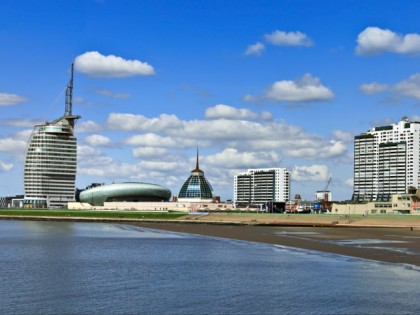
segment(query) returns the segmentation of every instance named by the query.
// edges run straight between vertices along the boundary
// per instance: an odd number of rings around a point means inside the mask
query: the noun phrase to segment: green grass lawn
[[[50,216],[75,217],[98,218],[132,218],[139,219],[137,218],[152,219],[175,219],[185,215],[185,213],[161,212],[134,212],[112,211],[96,211],[74,210],[56,210],[30,209],[0,209],[0,215],[21,216]]]

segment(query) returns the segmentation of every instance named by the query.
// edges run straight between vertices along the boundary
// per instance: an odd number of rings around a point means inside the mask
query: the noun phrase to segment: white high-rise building
[[[408,188],[420,188],[420,122],[411,122],[405,117],[397,123],[380,127],[375,127],[368,131],[355,137],[354,144],[354,182],[353,201],[361,202],[364,201],[391,201],[391,194],[403,194],[408,193]]]
[[[73,64],[72,67],[71,78],[66,91],[66,104],[64,116],[53,121],[35,126],[30,138],[25,159],[24,172],[24,186],[25,190],[24,207],[31,208],[63,208],[67,207],[67,203],[75,200],[75,186],[77,163],[77,141],[74,135],[74,127],[76,120],[81,117],[72,115]]]
[[[290,183],[291,181],[290,172],[283,168],[263,168],[261,169],[249,169],[245,172],[237,175],[234,178],[234,202],[235,206],[239,207],[251,205],[261,205],[270,202],[287,202],[290,198]]]

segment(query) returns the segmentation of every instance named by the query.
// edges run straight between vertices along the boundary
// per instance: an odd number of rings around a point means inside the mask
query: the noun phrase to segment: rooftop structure
[[[191,175],[189,177],[182,186],[178,195],[178,202],[213,202],[214,199],[212,187],[206,178],[205,179],[204,173],[199,167],[199,162],[198,151],[197,149],[196,165],[195,169],[191,171]]]
[[[75,200],[75,186],[77,162],[77,140],[74,135],[74,129],[75,123],[81,116],[72,114],[73,67],[72,63],[71,70],[71,78],[67,86],[66,91],[65,112],[63,116],[51,122],[47,122],[43,124],[36,125],[30,137],[25,158],[24,171],[24,180],[25,196],[24,201],[25,207],[32,208],[63,208],[67,206],[67,203]]]

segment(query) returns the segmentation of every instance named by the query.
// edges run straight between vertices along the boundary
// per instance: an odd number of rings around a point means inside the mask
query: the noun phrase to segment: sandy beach
[[[42,220],[63,221],[92,222],[130,224],[150,228],[178,232],[272,244],[325,252],[392,263],[405,263],[420,266],[420,218],[403,216],[381,217],[371,216],[367,217],[353,216],[282,214],[211,213],[209,214],[196,214],[183,216],[175,220],[171,219],[158,219],[96,218],[68,217],[54,217],[0,216],[0,219],[19,220]]]
[[[326,252],[392,263],[405,263],[420,266],[420,218],[394,218],[319,216],[262,214],[258,215],[252,214],[212,214],[203,216],[191,215],[183,217],[184,223],[134,223],[140,226],[157,229],[249,241],[266,243],[299,248]]]

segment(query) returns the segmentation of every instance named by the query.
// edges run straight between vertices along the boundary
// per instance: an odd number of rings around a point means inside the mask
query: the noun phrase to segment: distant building
[[[283,168],[263,168],[261,169],[249,169],[245,172],[237,175],[234,178],[234,203],[236,207],[240,207],[256,205],[261,205],[268,202],[287,202],[290,198],[290,187],[291,179],[290,172]]]
[[[184,183],[181,188],[177,198],[176,198],[178,202],[206,202],[204,203],[214,202],[215,200],[213,193],[213,189],[209,181],[205,178],[204,173],[199,167],[198,149],[197,151],[196,164],[195,169],[191,171],[191,173],[187,180]]]
[[[347,215],[374,215],[399,214],[420,215],[420,190],[417,190],[416,193],[400,194],[392,194],[389,201],[377,201],[355,202],[337,202],[332,203],[331,210],[332,214]]]
[[[89,188],[80,192],[79,199],[81,203],[87,203],[93,206],[104,206],[105,202],[156,202],[168,202],[171,196],[171,192],[168,188],[155,184],[135,182],[126,182],[124,183],[117,183],[106,185],[93,185]]]
[[[380,201],[386,202],[390,201],[393,194],[406,194],[411,187],[415,189],[420,188],[420,122],[411,122],[404,116],[402,120],[397,123],[385,126],[375,127],[370,130],[355,137],[354,142],[354,189],[352,198],[353,202]]]
[[[35,126],[30,138],[26,154],[24,168],[24,182],[25,194],[23,206],[27,208],[63,208],[67,207],[67,203],[75,200],[75,186],[77,163],[77,141],[74,135],[74,128],[76,120],[81,117],[72,113],[73,64],[71,70],[71,78],[66,90],[66,101],[65,114],[56,120]]]

